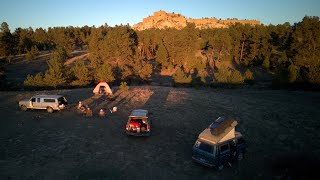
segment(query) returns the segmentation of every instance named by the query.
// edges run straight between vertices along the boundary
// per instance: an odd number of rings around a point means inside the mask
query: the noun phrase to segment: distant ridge
[[[194,23],[198,29],[215,28],[226,28],[236,23],[255,25],[261,25],[260,21],[254,20],[239,20],[235,18],[231,19],[223,20],[219,20],[215,18],[207,18],[197,19],[187,18],[184,16],[180,14],[170,13],[160,10],[161,11],[154,12],[152,16],[147,17],[143,19],[143,21],[132,26],[133,30],[143,30],[152,28],[161,29],[168,28],[172,28],[181,29],[187,25],[187,23]]]

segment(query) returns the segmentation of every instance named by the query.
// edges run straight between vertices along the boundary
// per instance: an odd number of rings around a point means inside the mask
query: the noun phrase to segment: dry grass
[[[292,172],[292,167],[281,161],[286,153],[291,157],[297,154],[307,154],[316,159],[320,153],[320,136],[318,132],[320,112],[320,93],[288,91],[241,89],[218,90],[206,89],[198,90],[181,88],[159,87],[143,86],[145,87],[131,87],[127,93],[115,93],[114,97],[94,96],[92,92],[93,88],[67,90],[32,92],[2,92],[0,96],[0,170],[0,179],[24,179],[31,178],[58,179],[62,178],[73,179],[125,179],[129,177],[135,179],[200,179],[209,179],[213,178],[226,179],[269,179],[287,176],[284,172]],[[218,117],[223,115],[235,118],[239,123],[236,129],[242,133],[248,144],[248,148],[243,161],[234,164],[232,168],[225,168],[221,173],[198,165],[191,160],[191,149],[198,135],[202,131]],[[65,111],[49,114],[44,111],[33,111],[21,112],[17,107],[17,101],[35,94],[47,94],[64,94],[69,101],[71,107]],[[137,108],[148,109],[152,114],[152,133],[150,137],[144,138],[137,138],[127,137],[124,132],[125,125],[129,114],[132,110]],[[93,111],[93,118],[86,118],[78,114],[75,107],[80,100],[89,105]],[[105,118],[98,118],[98,108],[108,109],[114,106],[118,106],[118,113],[107,113]],[[305,168],[313,170],[307,163],[299,164],[299,157],[295,163],[303,174]],[[277,171],[273,171],[274,167],[279,167]]]

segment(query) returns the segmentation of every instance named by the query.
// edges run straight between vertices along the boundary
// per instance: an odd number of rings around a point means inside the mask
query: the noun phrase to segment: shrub
[[[27,51],[26,58],[29,60],[35,59],[39,54],[39,51],[37,47],[35,46],[30,48],[32,49],[29,51]]]
[[[37,73],[35,76],[29,75],[27,77],[24,81],[24,86],[29,87],[40,87],[45,86],[44,81],[43,74],[41,73]]]
[[[310,66],[309,71],[307,77],[308,77],[308,81],[313,84],[318,84],[319,86],[320,82],[320,65],[316,65],[311,67]]]
[[[269,57],[266,57],[263,61],[262,67],[266,70],[269,70],[270,66],[270,62]]]
[[[130,87],[128,87],[126,82],[121,82],[120,86],[119,87],[119,91],[122,92],[128,92],[129,88]]]
[[[191,83],[192,79],[192,77],[190,76],[188,76],[179,68],[173,76],[175,83],[182,84],[184,84]]]
[[[215,78],[218,83],[229,84],[243,84],[244,80],[243,76],[241,74],[238,70],[232,69],[230,69],[230,70],[224,67],[221,68],[217,71],[219,72],[214,73]]]
[[[251,72],[248,68],[244,74],[244,82],[251,84],[254,83],[254,77],[252,72]]]
[[[228,78],[230,73],[229,72],[227,68],[223,67],[221,68],[216,72],[215,71],[214,76],[217,82],[220,83],[228,83]]]
[[[228,80],[229,83],[234,84],[242,84],[244,83],[244,79],[240,72],[237,70],[233,69],[233,71],[232,69],[229,77]]]
[[[288,68],[288,83],[292,83],[296,81],[298,73],[298,68],[293,64],[291,64]]]

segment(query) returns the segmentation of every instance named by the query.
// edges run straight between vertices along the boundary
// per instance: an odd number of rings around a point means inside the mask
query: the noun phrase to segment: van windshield
[[[215,146],[213,145],[211,145],[207,143],[197,140],[195,144],[195,147],[201,150],[211,154],[214,154]]]

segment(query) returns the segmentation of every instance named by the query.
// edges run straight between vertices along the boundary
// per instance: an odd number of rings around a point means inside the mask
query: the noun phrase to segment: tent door
[[[106,93],[105,90],[105,86],[100,86],[99,89],[99,94],[105,94]]]

